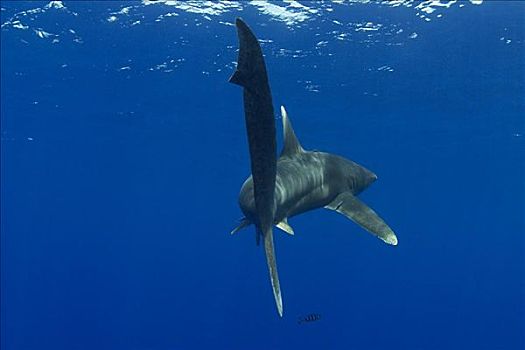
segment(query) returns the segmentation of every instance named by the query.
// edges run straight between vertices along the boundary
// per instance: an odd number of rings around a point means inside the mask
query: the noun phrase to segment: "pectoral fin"
[[[282,299],[279,280],[276,263],[273,241],[273,234],[271,229],[263,235],[265,252],[267,260],[273,292],[279,316],[282,317],[283,315],[283,308]]]
[[[349,192],[343,192],[337,196],[335,200],[328,204],[325,208],[337,211],[352,220],[371,233],[375,235],[386,243],[397,246],[398,242],[396,235],[384,221],[370,208],[351,193]]]
[[[242,218],[238,226],[231,231],[231,233],[232,235],[236,233],[242,229],[250,225],[252,223],[246,218]]]
[[[285,218],[275,226],[279,227],[278,228],[291,235],[294,235],[294,232],[292,227],[288,224],[287,219],[288,218]]]

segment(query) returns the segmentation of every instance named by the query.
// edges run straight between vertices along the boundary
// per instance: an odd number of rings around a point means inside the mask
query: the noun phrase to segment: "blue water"
[[[54,2],[1,2],[1,349],[519,349],[525,348],[525,25],[525,3],[493,1],[365,3],[293,2],[226,3]],[[316,210],[291,219],[295,237],[275,230],[277,260],[283,294],[284,318],[277,316],[262,248],[256,246],[252,228],[230,237],[229,233],[242,215],[237,203],[238,190],[250,171],[240,88],[227,82],[238,56],[234,18],[241,15],[262,41],[276,109],[284,103],[303,147],[341,154],[373,170],[380,179],[360,196],[388,222],[400,239],[397,247],[388,246],[336,212]],[[297,318],[314,312],[323,316],[316,322],[297,324]],[[278,137],[281,141],[280,119],[277,114]]]

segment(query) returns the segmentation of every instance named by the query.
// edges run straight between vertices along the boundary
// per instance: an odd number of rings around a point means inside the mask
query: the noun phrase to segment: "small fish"
[[[298,321],[299,324],[313,322],[317,321],[321,319],[321,315],[319,314],[315,314],[309,314],[305,316],[299,318]]]

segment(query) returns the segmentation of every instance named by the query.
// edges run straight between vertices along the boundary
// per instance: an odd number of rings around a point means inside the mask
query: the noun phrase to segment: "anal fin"
[[[339,212],[358,224],[362,227],[382,240],[386,243],[392,245],[397,245],[398,241],[396,235],[384,221],[370,208],[351,193],[349,192],[343,192],[337,196],[335,200],[328,204],[325,208]]]
[[[294,231],[292,227],[288,224],[287,219],[288,218],[284,218],[281,222],[277,223],[276,226],[283,231],[291,235],[294,235]]]

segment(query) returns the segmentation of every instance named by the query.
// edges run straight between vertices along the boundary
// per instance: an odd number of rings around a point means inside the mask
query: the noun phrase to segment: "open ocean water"
[[[88,1],[1,1],[1,349],[17,349],[525,349],[525,3],[517,1],[352,1],[205,1],[92,2]],[[388,246],[339,214],[318,209],[290,219],[295,237],[275,229],[276,253],[283,295],[284,318],[277,316],[262,247],[256,247],[252,228],[230,235],[242,215],[237,202],[238,191],[250,171],[241,88],[227,82],[236,65],[238,42],[233,20],[240,15],[259,37],[266,60],[276,114],[278,142],[283,144],[279,105],[285,105],[302,146],[343,155],[374,171],[380,179],[359,196],[385,219],[398,236],[399,246]],[[311,314],[313,322],[297,322]]]

